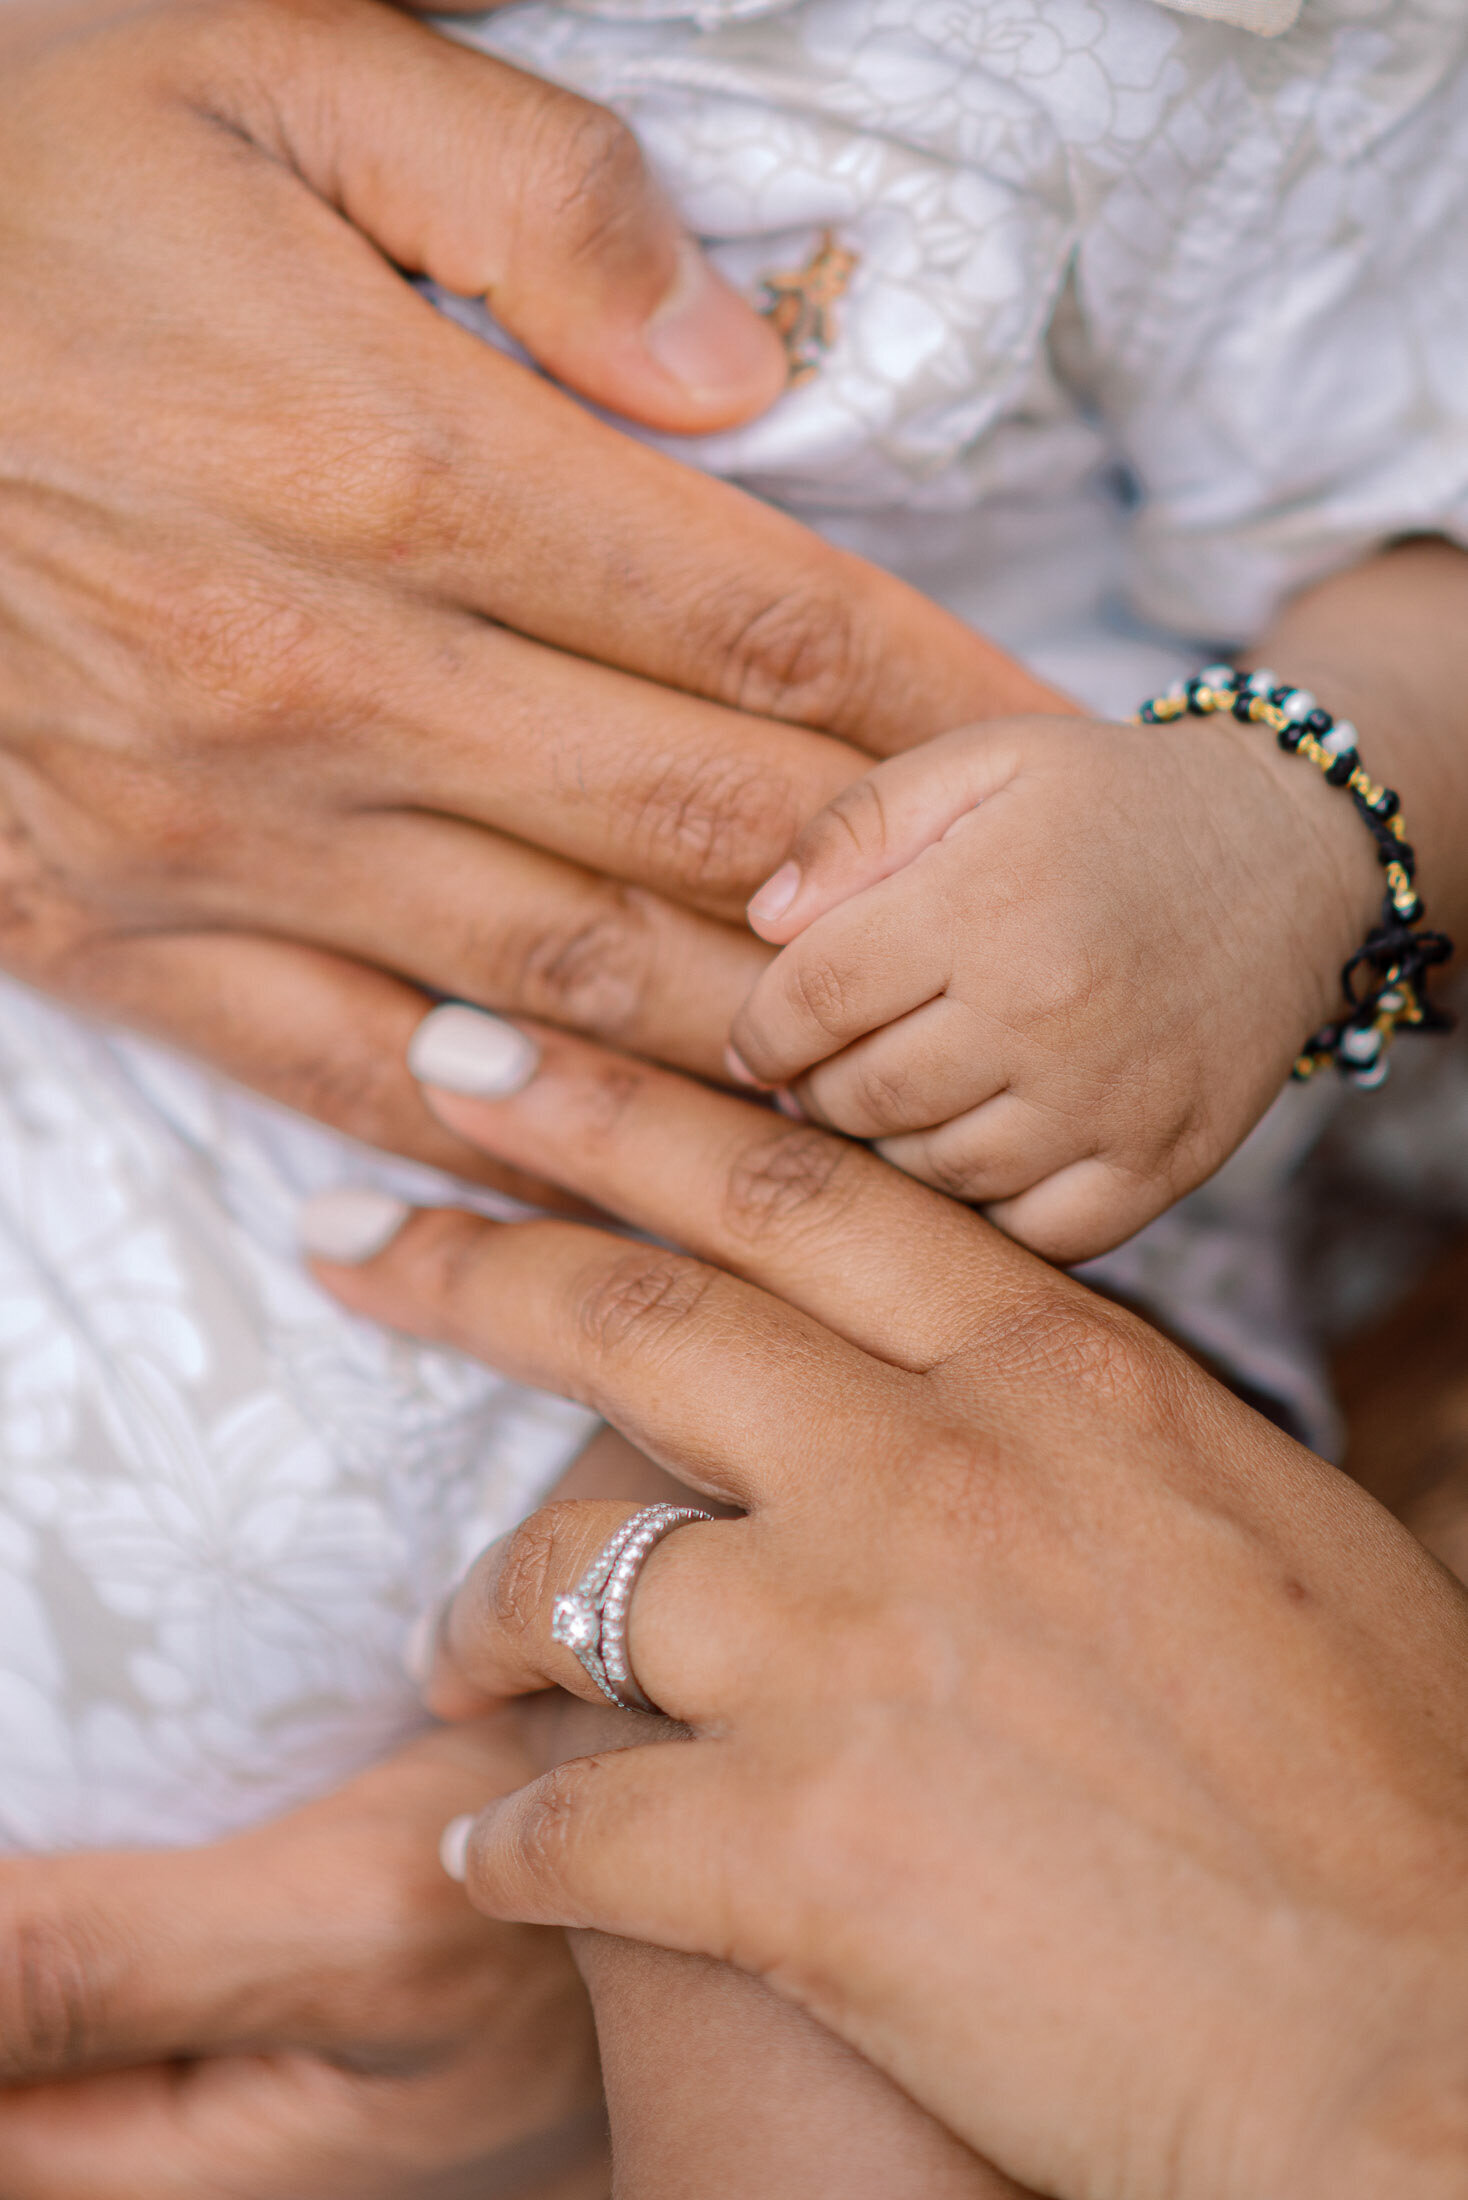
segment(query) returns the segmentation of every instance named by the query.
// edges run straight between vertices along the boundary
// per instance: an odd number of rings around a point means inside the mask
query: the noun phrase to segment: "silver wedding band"
[[[569,1648],[606,1697],[618,1707],[656,1714],[660,1709],[646,1695],[631,1672],[626,1642],[628,1613],[635,1585],[649,1553],[669,1532],[688,1522],[711,1520],[715,1516],[696,1508],[659,1504],[643,1508],[632,1516],[604,1543],[576,1587],[553,1601],[551,1638]]]

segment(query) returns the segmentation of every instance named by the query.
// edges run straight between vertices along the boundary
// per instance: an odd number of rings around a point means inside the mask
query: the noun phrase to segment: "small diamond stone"
[[[573,1593],[556,1597],[553,1607],[551,1632],[553,1639],[575,1650],[588,1649],[595,1645],[600,1631],[598,1617],[594,1608],[579,1595]]]

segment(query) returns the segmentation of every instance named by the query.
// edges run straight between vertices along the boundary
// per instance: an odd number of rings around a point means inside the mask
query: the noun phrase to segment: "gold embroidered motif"
[[[845,292],[861,255],[838,245],[830,228],[824,231],[814,252],[801,270],[766,277],[761,284],[769,300],[764,312],[783,342],[789,364],[789,384],[796,388],[819,372],[820,358],[836,342],[835,305]]]

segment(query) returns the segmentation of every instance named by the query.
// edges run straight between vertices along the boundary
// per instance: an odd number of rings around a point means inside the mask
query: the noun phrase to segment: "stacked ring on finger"
[[[574,1589],[554,1599],[551,1638],[569,1648],[606,1697],[617,1707],[662,1715],[631,1673],[626,1634],[631,1597],[643,1565],[654,1546],[680,1524],[713,1520],[713,1515],[700,1509],[662,1503],[646,1507],[631,1515],[605,1542]]]

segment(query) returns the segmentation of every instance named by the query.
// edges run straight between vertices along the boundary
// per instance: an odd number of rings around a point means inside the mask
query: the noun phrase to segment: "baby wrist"
[[[1452,1023],[1426,993],[1429,973],[1452,957],[1453,944],[1444,934],[1424,928],[1425,908],[1416,886],[1416,855],[1407,836],[1397,793],[1371,777],[1361,759],[1355,725],[1330,713],[1308,690],[1278,681],[1273,673],[1217,664],[1140,707],[1138,722],[1162,726],[1189,717],[1227,716],[1244,726],[1259,725],[1274,735],[1279,750],[1314,766],[1326,783],[1348,799],[1373,844],[1382,876],[1381,906],[1362,943],[1348,953],[1340,971],[1340,1005],[1308,1038],[1295,1061],[1293,1075],[1302,1082],[1330,1065],[1357,1086],[1378,1086],[1388,1075],[1390,1046],[1401,1029],[1440,1033]]]

